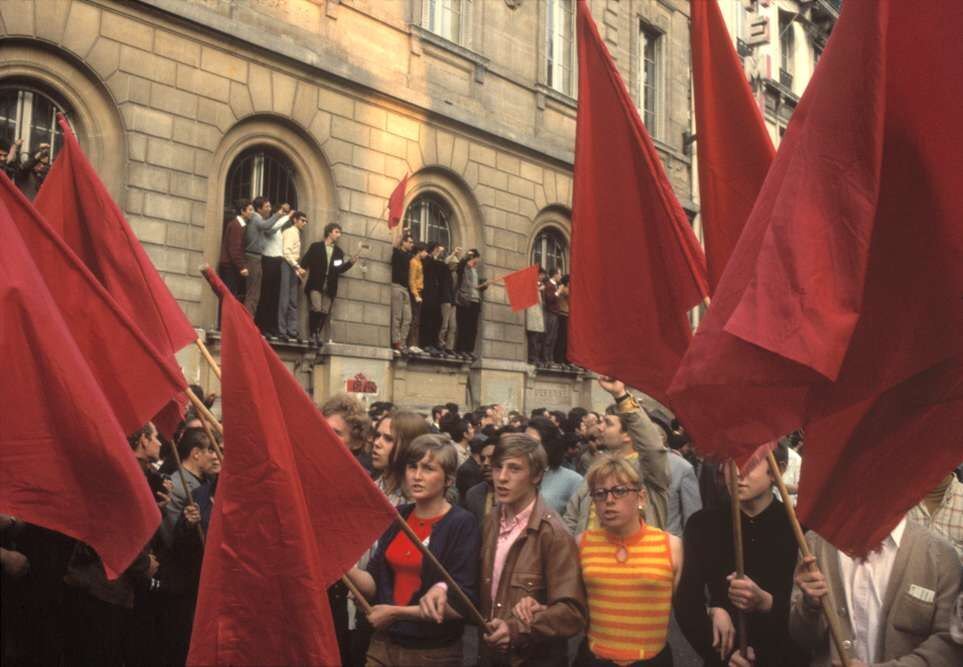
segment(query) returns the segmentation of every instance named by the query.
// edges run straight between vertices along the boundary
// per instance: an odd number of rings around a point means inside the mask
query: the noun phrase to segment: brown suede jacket
[[[498,535],[500,514],[497,507],[486,517],[483,529],[483,538],[480,600],[482,614],[487,618],[500,618],[508,623],[512,638],[509,656],[493,654],[482,641],[483,664],[503,664],[532,666],[565,664],[568,638],[585,630],[587,619],[586,594],[580,571],[577,546],[560,519],[542,499],[538,496],[527,527],[509,549],[494,601],[491,592],[493,567]],[[529,628],[513,615],[512,610],[519,601],[528,596],[549,607],[535,615],[533,624]]]

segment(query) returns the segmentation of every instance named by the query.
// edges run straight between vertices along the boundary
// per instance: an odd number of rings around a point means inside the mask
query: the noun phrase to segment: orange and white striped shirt
[[[668,533],[643,525],[640,531],[622,542],[604,530],[588,530],[582,535],[579,546],[580,561],[589,604],[589,646],[594,656],[620,663],[626,663],[653,658],[665,648],[672,600],[674,576]]]

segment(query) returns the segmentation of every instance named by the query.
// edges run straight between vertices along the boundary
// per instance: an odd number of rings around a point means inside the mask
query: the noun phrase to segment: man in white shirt
[[[308,222],[306,215],[300,211],[296,211],[291,214],[292,225],[284,229],[281,234],[282,253],[283,263],[281,269],[281,283],[279,295],[278,326],[280,336],[291,342],[299,341],[298,312],[298,301],[301,282],[306,275],[306,271],[299,263],[301,255],[301,232]]]
[[[892,667],[919,665],[963,665],[963,647],[953,642],[949,630],[953,605],[960,587],[961,573],[955,550],[945,539],[904,518],[876,550],[863,559],[851,559],[814,533],[806,535],[814,556],[803,560],[797,565],[790,617],[790,632],[794,640],[813,651],[812,666],[826,667],[841,661],[831,643],[822,607],[827,603],[835,605],[843,632],[843,650],[849,655],[851,667],[882,663]]]
[[[281,207],[282,213],[269,228],[260,232],[262,243],[260,297],[254,314],[256,323],[261,331],[270,339],[277,339],[279,335],[278,315],[281,285],[282,251],[282,237],[280,233],[290,220],[290,209],[286,204]],[[247,228],[255,227],[255,233],[261,229],[255,226],[258,219],[253,217]]]
[[[798,496],[798,489],[801,473],[802,457],[790,444],[787,437],[788,465],[782,477],[783,481],[786,486],[793,505],[796,505]],[[778,490],[774,489],[774,493],[778,494]]]

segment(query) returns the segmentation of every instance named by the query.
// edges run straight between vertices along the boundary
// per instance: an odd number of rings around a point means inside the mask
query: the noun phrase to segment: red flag
[[[405,192],[409,176],[407,173],[400,181],[389,197],[388,210],[388,226],[391,230],[398,225],[402,217],[404,204]]]
[[[146,339],[138,326],[126,315],[98,281],[9,179],[3,176],[0,180],[0,197],[40,271],[34,275],[34,279],[45,284],[69,326],[74,339],[115,413],[124,433],[132,433],[149,421],[175,395],[185,389],[186,384],[182,375],[169,360],[164,360]]]
[[[59,116],[64,143],[35,200],[35,207],[62,236],[66,243],[82,260],[122,308],[138,325],[161,355],[172,354],[195,339],[197,334],[172,295],[114,201],[84,155],[76,138],[65,119]]]
[[[540,267],[536,264],[504,276],[503,280],[511,307],[513,311],[521,311],[539,303],[538,292],[538,280]]]
[[[243,306],[232,297],[210,270],[206,274],[222,298],[223,401],[225,440],[229,448],[222,472],[204,561],[189,660],[190,665],[339,664],[338,650],[325,589],[351,567],[396,515],[392,507],[324,420],[303,389],[261,336]]]
[[[963,5],[956,3],[912,3],[854,0],[846,3],[823,58],[801,102],[712,303],[672,386],[670,402],[703,452],[746,457],[755,445],[805,425],[807,442],[799,506],[801,519],[846,552],[864,553],[878,544],[905,512],[960,461],[959,435],[963,426],[963,261],[963,232],[958,211],[963,210],[963,160],[953,146],[963,145],[963,132],[955,111],[963,94]]]
[[[101,557],[109,577],[115,578],[131,563],[156,530],[161,517],[109,400],[88,364],[88,350],[75,339],[78,331],[83,335],[85,326],[77,321],[78,312],[63,311],[41,277],[49,272],[51,266],[36,262],[4,203],[0,200],[0,351],[4,376],[0,391],[0,512],[17,516],[28,522],[53,529],[90,544]],[[87,317],[97,317],[100,311],[110,311],[106,294],[87,288]],[[56,268],[56,276],[66,285],[84,282],[85,277],[63,260]]]
[[[691,2],[691,43],[697,139],[701,219],[704,231],[709,286],[715,289],[758,195],[773,158],[774,150],[758,106],[753,96],[716,0]]]
[[[573,206],[572,271],[568,355],[573,362],[597,372],[618,377],[661,401],[692,336],[687,312],[707,295],[705,260],[697,240],[665,174],[663,166],[584,1],[578,1],[579,98],[576,139]]]
[[[178,427],[183,420],[185,415],[185,411],[188,400],[185,395],[179,395],[168,402],[155,417],[151,420],[161,435],[172,441]]]

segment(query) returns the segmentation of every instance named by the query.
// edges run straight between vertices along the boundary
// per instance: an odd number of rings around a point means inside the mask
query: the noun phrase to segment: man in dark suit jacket
[[[324,240],[312,244],[299,264],[307,270],[308,274],[304,290],[309,300],[309,333],[316,345],[322,345],[322,331],[329,315],[337,294],[339,276],[351,268],[357,260],[357,254],[346,261],[344,251],[336,244],[342,233],[342,227],[337,223],[329,223],[324,229]]]
[[[450,273],[441,259],[445,250],[444,246],[431,241],[428,245],[428,256],[422,260],[424,277],[424,285],[422,293],[421,318],[418,346],[434,356],[441,356],[441,350],[436,347],[441,327],[442,279],[445,272]]]

